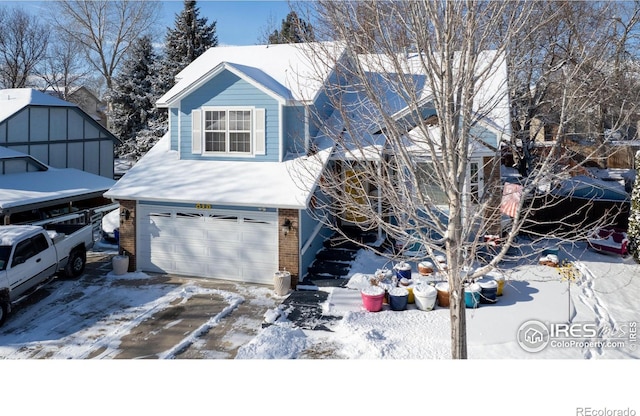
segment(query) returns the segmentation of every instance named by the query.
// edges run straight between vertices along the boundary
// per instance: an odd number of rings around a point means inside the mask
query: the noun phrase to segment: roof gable
[[[28,88],[17,88],[15,89],[4,89],[0,90],[0,122],[4,121],[24,108],[31,105],[35,106],[77,107],[76,105],[60,99],[49,94],[44,93],[34,89]]]
[[[228,71],[247,82],[271,97],[280,102],[288,101],[293,99],[291,92],[271,76],[256,68],[227,62],[222,62],[185,88],[181,90],[175,90],[175,95],[165,94],[156,104],[160,107],[170,107],[175,103],[183,99],[209,82],[224,71]]]
[[[418,99],[419,106],[423,108],[430,106],[433,96],[428,80],[429,75],[420,60],[427,59],[419,54],[398,55],[395,62],[387,56],[375,54],[360,54],[358,58],[358,62],[364,70],[372,85],[379,90],[378,96],[386,107],[386,113],[396,120],[401,120],[409,118],[413,112],[407,105],[411,100]],[[495,133],[511,134],[511,126],[506,62],[505,58],[492,49],[478,53],[478,64],[476,70],[478,74],[478,90],[474,97],[474,110],[477,121]],[[401,83],[415,86],[414,97],[408,99],[400,95],[404,87],[399,88],[396,84]],[[369,99],[364,96],[355,96],[361,103],[367,103]],[[379,121],[382,125],[383,116],[378,115]],[[371,127],[380,130],[383,126]],[[400,67],[402,74],[396,72]],[[369,102],[368,106],[376,107]]]
[[[176,77],[176,84],[156,102],[159,107],[168,107],[174,105],[183,97],[216,76],[223,68],[230,70],[282,100],[313,101],[334,69],[328,64],[343,56],[345,50],[342,44],[337,42],[328,42],[324,43],[240,46],[230,47],[215,47],[208,50],[179,73]],[[321,44],[324,55],[330,55],[332,59],[321,59],[316,62],[311,61],[314,54],[307,53],[309,49]]]

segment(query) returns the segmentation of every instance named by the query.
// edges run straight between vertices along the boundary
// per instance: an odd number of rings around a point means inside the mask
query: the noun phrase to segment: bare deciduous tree
[[[61,99],[69,101],[70,94],[74,88],[82,86],[88,78],[90,71],[88,66],[82,55],[81,46],[74,40],[63,34],[60,36],[56,36],[49,46],[49,50],[38,71],[43,84],[43,88],[53,90]]]
[[[467,358],[464,285],[497,267],[519,245],[517,237],[528,223],[529,246],[552,235],[538,230],[546,222],[561,223],[563,219],[545,219],[535,215],[539,197],[553,188],[556,180],[573,168],[562,160],[563,140],[558,140],[521,181],[522,196],[507,226],[499,209],[504,185],[500,181],[501,146],[510,140],[511,126],[498,121],[509,119],[510,107],[505,63],[513,44],[530,38],[547,25],[557,24],[557,8],[550,7],[538,14],[540,2],[415,1],[411,2],[342,2],[316,1],[318,19],[329,33],[343,42],[350,55],[341,61],[322,63],[336,69],[333,80],[341,80],[324,90],[324,96],[335,110],[330,116],[320,110],[313,115],[319,130],[335,144],[334,155],[322,179],[324,210],[330,214],[328,224],[347,239],[346,223],[381,232],[402,249],[398,252],[383,250],[379,253],[395,259],[434,260],[441,254],[446,255],[447,269],[443,271],[450,289],[451,347],[452,358]],[[608,45],[586,29],[575,42],[570,42],[560,58],[535,69],[553,79],[556,90],[553,105],[559,139],[571,123],[597,105],[602,85],[590,82],[597,61]],[[502,235],[501,244],[492,249],[486,246],[484,236]],[[320,60],[329,55],[319,42],[313,59]],[[561,36],[574,37],[576,27],[561,29]],[[554,238],[570,237],[554,230]],[[560,47],[556,42],[541,47]],[[574,229],[570,238],[579,238]]]
[[[39,19],[20,8],[14,8],[7,11],[0,9],[0,82],[6,88],[23,88],[31,85],[30,76],[34,75],[35,68],[45,56],[49,35],[49,31],[46,25],[42,24]]]
[[[143,0],[63,0],[52,2],[54,12],[52,14],[56,28],[67,36],[80,44],[90,65],[104,77],[107,89],[112,88],[112,79],[119,65],[135,40],[147,32],[157,22],[159,2]]]

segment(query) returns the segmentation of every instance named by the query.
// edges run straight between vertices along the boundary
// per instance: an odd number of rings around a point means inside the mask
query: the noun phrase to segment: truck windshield
[[[8,262],[11,250],[11,246],[0,246],[0,271],[5,270]]]

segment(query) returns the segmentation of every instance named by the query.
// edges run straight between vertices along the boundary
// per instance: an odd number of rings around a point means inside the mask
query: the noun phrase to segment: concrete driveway
[[[250,341],[263,326],[265,312],[276,307],[282,301],[269,286],[199,278],[188,278],[169,275],[140,273],[115,276],[112,272],[111,258],[115,253],[89,252],[86,273],[77,280],[56,279],[18,305],[0,330],[0,358],[29,359],[33,358],[66,359],[106,358],[127,359],[179,358],[198,359],[233,359],[240,347]]]

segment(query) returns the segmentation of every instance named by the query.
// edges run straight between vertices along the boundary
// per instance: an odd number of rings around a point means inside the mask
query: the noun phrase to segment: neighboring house
[[[0,225],[31,223],[63,216],[81,210],[99,210],[106,207],[113,209],[117,208],[112,202],[102,197],[105,191],[115,184],[114,180],[90,173],[71,168],[59,169],[48,166],[29,155],[0,146]]]
[[[349,154],[348,149],[335,149],[319,129],[320,124],[341,126],[326,95],[326,87],[339,81],[333,68],[310,60],[305,44],[211,48],[178,74],[176,85],[157,102],[158,107],[169,109],[169,126],[167,135],[117,182],[104,196],[120,202],[120,250],[131,257],[130,270],[161,272],[271,284],[276,271],[284,269],[291,272],[294,281],[304,275],[330,232],[318,218],[323,212],[315,210],[318,187],[324,169],[331,169],[345,159],[351,162],[362,155]],[[501,121],[489,120],[482,129],[490,146],[475,148],[470,175],[478,193],[482,193],[484,158],[494,157],[503,131],[510,125],[508,108]],[[340,43],[327,43],[324,51],[333,58],[319,61],[348,65],[350,58]],[[384,146],[384,136],[376,125],[371,133]],[[398,119],[406,117],[401,108],[397,108]],[[435,114],[425,105],[425,117]],[[371,162],[365,154],[361,163]],[[420,149],[415,149],[417,159],[421,154]]]
[[[105,127],[107,126],[106,105],[90,90],[84,86],[77,87],[67,87],[68,91],[66,93],[66,101],[77,104],[84,112],[90,116],[100,124]],[[64,100],[65,87],[57,87],[53,88],[48,88],[45,92],[48,94]]]
[[[48,165],[57,168],[73,168],[112,179],[114,175],[114,146],[118,139],[91,116],[74,104],[33,89],[0,89],[0,146],[28,154]]]

